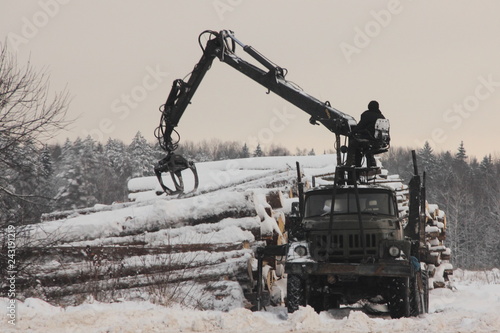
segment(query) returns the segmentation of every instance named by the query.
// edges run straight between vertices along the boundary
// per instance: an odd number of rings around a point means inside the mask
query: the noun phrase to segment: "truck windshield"
[[[395,204],[390,193],[386,192],[367,192],[363,193],[359,193],[360,209],[361,213],[372,214],[390,215],[395,216]],[[332,195],[328,193],[322,193],[320,194],[313,194],[309,196],[305,204],[305,217],[322,216],[331,214],[331,209]],[[337,193],[335,200],[333,214],[357,214],[355,193]]]

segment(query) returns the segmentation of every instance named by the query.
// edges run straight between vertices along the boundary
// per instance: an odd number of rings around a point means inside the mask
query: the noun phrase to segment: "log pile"
[[[254,202],[258,216],[261,221],[261,240],[267,245],[281,245],[288,243],[288,236],[286,230],[286,222],[288,213],[290,212],[291,202],[299,200],[293,197],[292,190],[285,188],[260,191],[254,195]],[[286,294],[286,283],[282,283],[285,279],[283,262],[278,258],[270,256],[263,258],[263,280],[262,282],[263,290],[267,291],[269,296],[269,302],[273,305],[282,305]],[[249,262],[249,273],[251,277],[253,288],[256,292],[258,273],[258,260],[254,257]],[[247,298],[252,299],[254,295],[247,295]]]
[[[403,183],[403,181],[399,175],[389,175],[387,170],[382,169],[380,174],[375,178],[375,183],[383,185],[388,186],[392,188],[396,191],[397,200],[399,215],[402,216],[408,214],[409,208],[409,189],[407,185]]]
[[[430,204],[426,202],[426,209],[425,213],[426,221],[425,234],[427,251],[425,257],[421,259],[426,263],[429,273],[429,288],[441,288],[449,286],[449,276],[453,274],[453,265],[450,263],[451,259],[451,249],[445,246],[444,242],[446,238],[446,215],[444,211],[439,209],[438,204]],[[383,168],[381,174],[377,175],[376,182],[377,183],[389,186],[395,190],[397,194],[398,207],[400,216],[408,215],[409,205],[409,188],[398,175],[388,175],[388,171]]]
[[[453,275],[453,267],[450,262],[451,256],[451,249],[445,246],[444,242],[446,238],[446,215],[444,211],[440,210],[438,205],[427,203],[425,212],[426,220],[426,229],[425,227],[426,240],[429,256],[427,256],[427,260],[429,272],[429,286],[432,288],[441,288],[446,286],[449,281],[449,275]]]
[[[231,197],[235,204],[227,203],[230,208],[222,211],[216,209],[198,210],[193,207],[179,215],[165,216],[152,215],[147,217],[163,219],[158,221],[127,217],[122,221],[116,216],[117,225],[128,225],[129,232],[120,230],[95,233],[81,234],[78,239],[73,235],[59,238],[57,243],[50,246],[31,247],[23,260],[31,265],[22,281],[25,297],[36,297],[62,305],[76,305],[91,298],[105,302],[129,299],[149,300],[161,304],[178,303],[202,309],[229,310],[234,307],[247,306],[244,295],[253,291],[256,285],[256,266],[253,270],[255,248],[269,244],[282,244],[286,242],[285,225],[286,187],[276,188],[249,188],[232,191]],[[114,210],[114,207],[101,207],[97,210],[87,209],[47,216],[47,224],[56,223],[62,218],[65,225],[70,225],[79,219],[102,218],[102,212]],[[276,270],[276,261],[267,260],[265,264],[265,284],[269,290],[273,289],[274,282],[282,277],[282,266]],[[175,207],[191,207],[187,201],[192,200],[194,204],[212,202],[216,207],[219,203],[216,195],[175,201]],[[141,225],[129,226],[132,220],[141,220]],[[126,207],[144,207],[145,203],[130,204]],[[172,205],[171,201],[162,204],[157,201],[155,206]],[[167,214],[170,210],[164,208]]]

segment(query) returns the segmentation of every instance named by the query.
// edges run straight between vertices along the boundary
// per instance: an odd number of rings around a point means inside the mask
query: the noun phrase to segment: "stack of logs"
[[[446,238],[446,214],[435,204],[430,204],[426,203],[426,226],[425,230],[427,245],[430,254],[427,259],[429,272],[430,276],[429,285],[432,288],[441,288],[446,286],[449,281],[448,277],[453,274],[453,267],[450,262],[451,256],[451,250],[443,244]]]
[[[449,275],[453,275],[453,267],[450,262],[451,256],[451,250],[443,244],[446,238],[446,215],[444,211],[440,210],[438,204],[430,204],[426,202],[426,209],[425,214],[426,218],[425,237],[426,237],[427,255],[423,260],[428,265],[429,277],[429,288],[442,288],[449,285]],[[397,194],[398,207],[401,216],[408,214],[409,192],[408,186],[404,184],[398,175],[388,175],[386,170],[382,168],[382,173],[375,178],[377,183],[390,186],[394,188]]]

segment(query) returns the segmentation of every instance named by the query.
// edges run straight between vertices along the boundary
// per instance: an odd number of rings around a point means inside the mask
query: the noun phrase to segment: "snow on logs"
[[[441,288],[446,286],[449,280],[448,276],[453,274],[453,267],[450,262],[451,256],[451,249],[445,246],[444,241],[446,238],[446,215],[444,211],[440,210],[438,205],[426,203],[426,209],[425,213],[426,219],[426,225],[425,229],[426,241],[429,253],[427,260],[430,275],[429,278],[429,284],[430,288]]]
[[[253,262],[255,248],[266,244],[281,244],[285,242],[285,212],[289,203],[278,189],[257,188],[217,193],[209,193],[195,197],[173,200],[157,199],[152,202],[138,202],[125,205],[119,209],[108,207],[67,212],[58,216],[54,214],[39,226],[43,232],[34,235],[41,241],[46,232],[58,232],[58,243],[34,249],[28,259],[33,262],[33,276],[37,276],[36,281],[23,281],[29,286],[26,294],[67,305],[77,304],[90,296],[101,301],[110,301],[132,297],[147,299],[164,304],[181,300],[187,305],[209,309],[226,310],[247,305],[243,295],[255,286],[254,271],[249,270],[249,263]],[[275,281],[281,277],[282,267],[268,259],[265,269],[265,285],[272,290]],[[204,297],[202,302],[196,299],[195,294]]]
[[[449,281],[448,276],[453,274],[453,267],[450,262],[451,258],[451,250],[445,246],[444,242],[446,238],[446,215],[444,211],[440,210],[438,204],[430,204],[426,202],[425,210],[426,222],[425,230],[426,244],[428,251],[428,256],[422,260],[428,265],[429,275],[429,288],[441,288],[446,286]],[[408,214],[409,205],[409,190],[407,185],[405,185],[398,175],[388,175],[384,172],[375,179],[377,183],[392,187],[396,192],[399,212],[401,216]]]

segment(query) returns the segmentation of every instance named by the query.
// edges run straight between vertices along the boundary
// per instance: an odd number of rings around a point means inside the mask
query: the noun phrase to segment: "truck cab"
[[[361,300],[375,300],[387,304],[391,314],[395,318],[412,315],[419,310],[412,307],[411,290],[416,282],[415,277],[420,265],[414,255],[414,245],[412,241],[404,237],[404,217],[399,217],[396,194],[393,189],[379,185],[334,185],[316,188],[305,193],[301,216],[289,238],[288,250],[285,267],[287,274],[287,306],[290,313],[297,310],[299,306],[311,305],[317,311],[337,308],[343,304],[353,304]]]
[[[309,245],[311,257],[318,262],[332,262],[340,263],[344,262],[359,263],[368,258],[372,260],[382,258],[384,254],[379,252],[379,246],[382,240],[402,240],[402,229],[399,220],[396,198],[394,192],[390,189],[379,187],[374,188],[364,187],[358,189],[359,199],[359,214],[358,212],[356,196],[352,188],[339,188],[333,201],[331,187],[323,189],[307,192],[305,199],[304,217],[301,223],[305,238]],[[361,233],[359,219],[360,215],[363,228]]]

